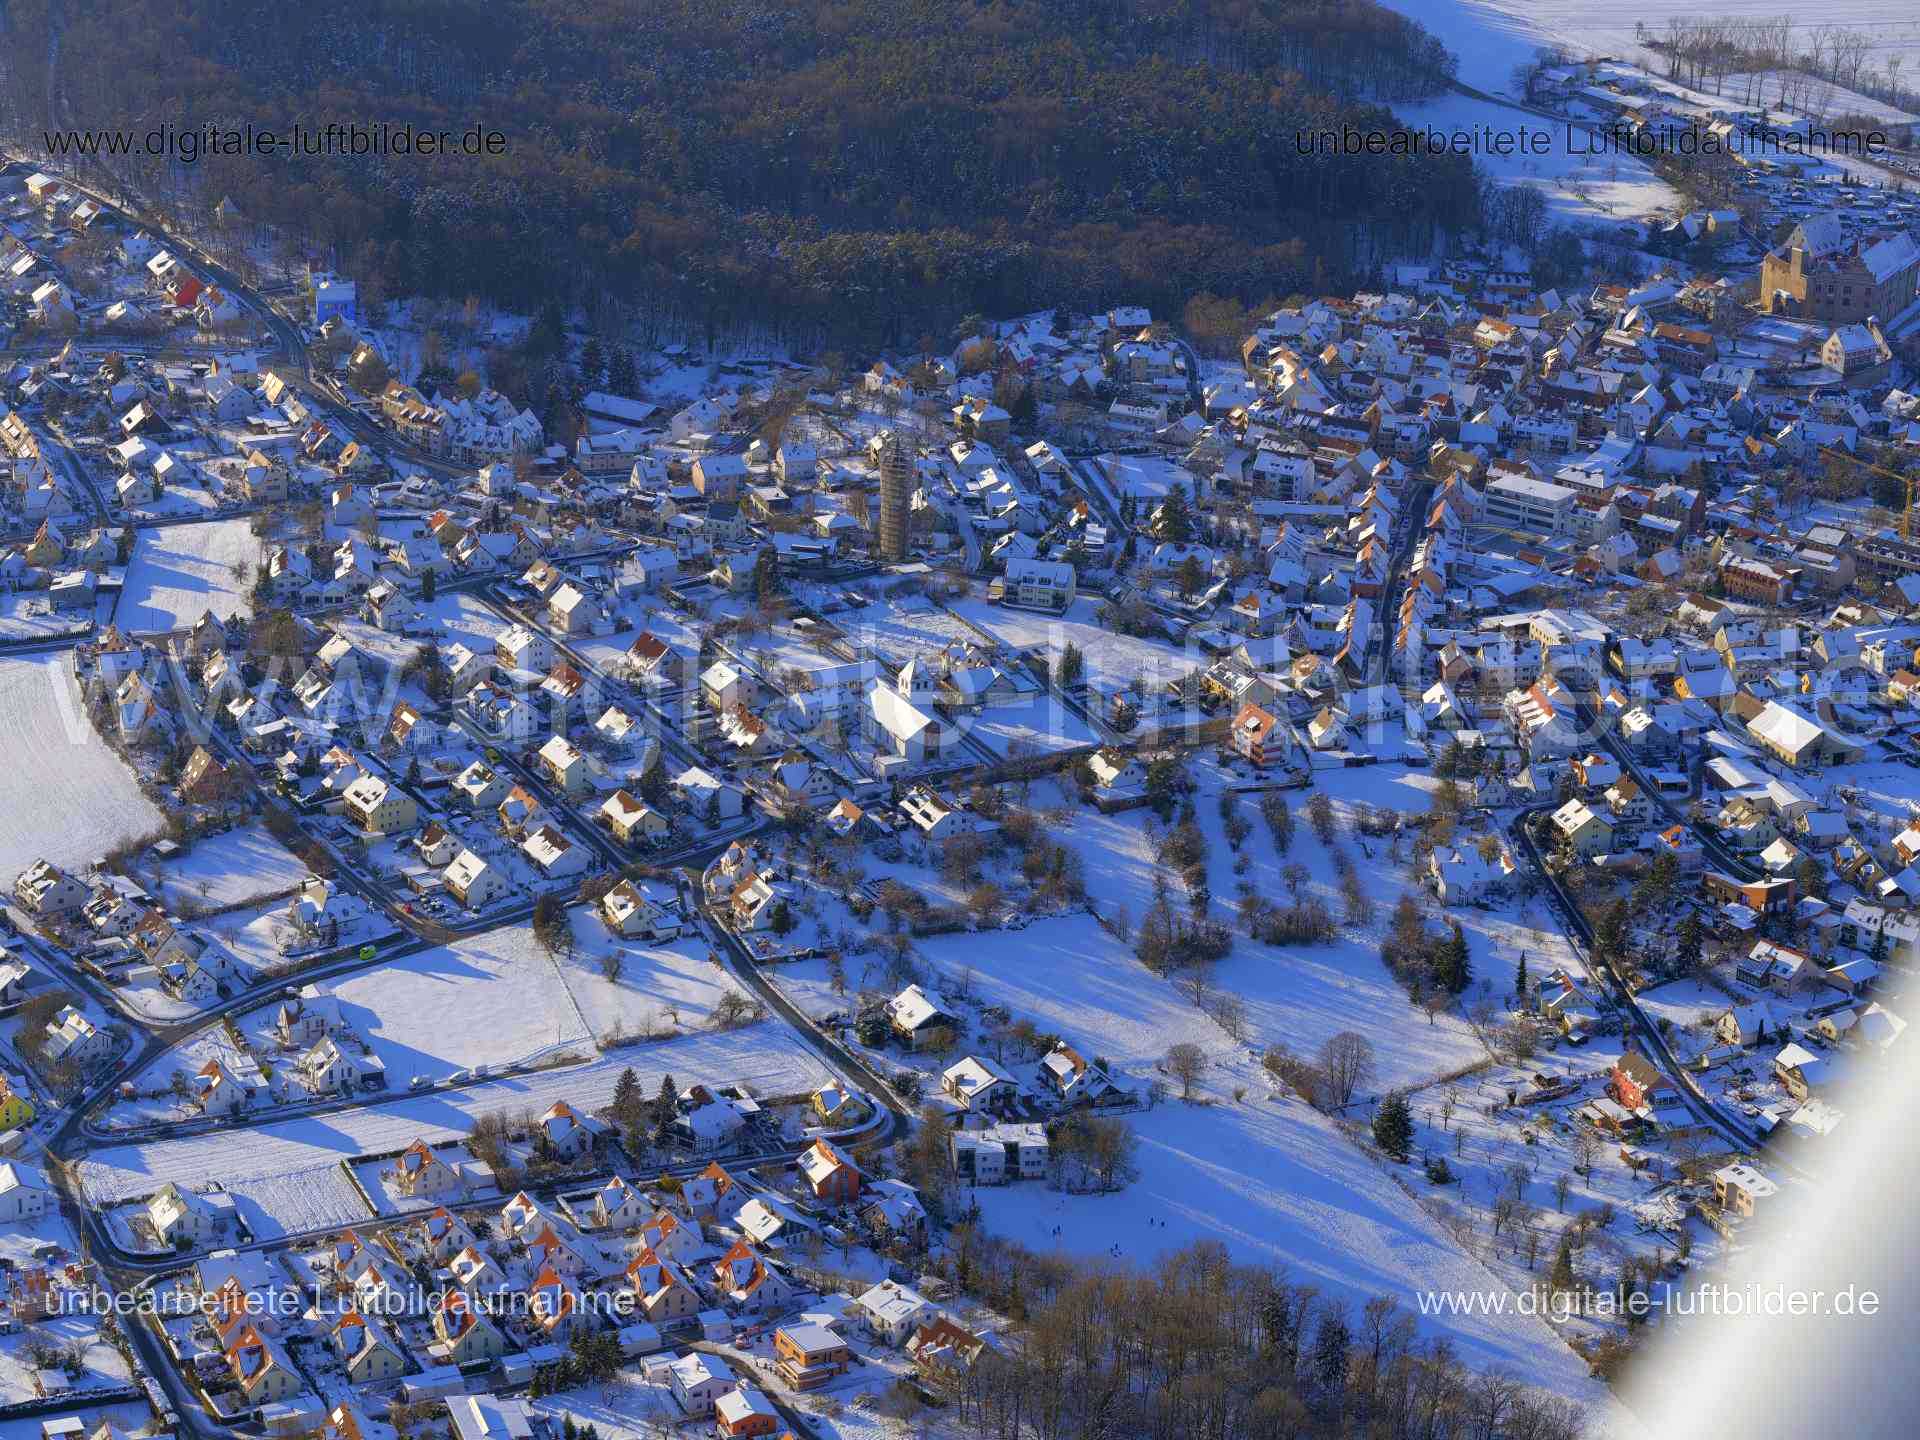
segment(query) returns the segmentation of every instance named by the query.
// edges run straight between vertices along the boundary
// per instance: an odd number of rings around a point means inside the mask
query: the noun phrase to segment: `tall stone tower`
[[[877,456],[880,498],[878,526],[878,551],[883,559],[891,561],[905,560],[908,549],[909,517],[914,487],[914,467],[911,452],[896,431],[888,431],[882,436]]]

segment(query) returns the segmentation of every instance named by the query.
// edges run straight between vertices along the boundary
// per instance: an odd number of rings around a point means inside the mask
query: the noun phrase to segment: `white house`
[[[32,1220],[46,1213],[50,1204],[50,1193],[44,1177],[35,1167],[22,1161],[0,1162],[0,1223],[12,1223]]]
[[[918,1326],[934,1314],[936,1307],[917,1292],[894,1281],[885,1281],[858,1295],[850,1310],[871,1337],[897,1347],[904,1344]]]
[[[362,1057],[343,1048],[335,1035],[321,1036],[295,1063],[296,1072],[311,1092],[316,1094],[349,1093],[361,1087],[363,1077],[370,1072]]]
[[[147,1203],[147,1218],[158,1239],[167,1246],[189,1247],[207,1243],[217,1238],[221,1228],[220,1217],[202,1196],[182,1190],[174,1183],[168,1182]]]
[[[688,1417],[701,1418],[711,1415],[719,1398],[736,1387],[737,1380],[725,1359],[703,1352],[692,1352],[668,1366],[669,1385],[675,1398]]]
[[[110,1059],[115,1049],[112,1037],[99,1029],[75,1007],[67,1006],[47,1027],[43,1054],[50,1063],[68,1063],[83,1069]]]
[[[447,892],[469,909],[481,910],[508,892],[511,881],[500,868],[492,865],[470,850],[463,850],[443,873],[443,882]]]

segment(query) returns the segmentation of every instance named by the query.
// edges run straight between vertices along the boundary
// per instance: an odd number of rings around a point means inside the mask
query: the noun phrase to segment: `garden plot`
[[[381,661],[397,675],[419,654],[423,643],[418,639],[382,630],[364,621],[348,616],[332,619],[329,626],[333,631],[349,641],[360,651]]]
[[[152,1408],[145,1398],[135,1402],[124,1402],[108,1406],[87,1405],[88,1418],[96,1423],[113,1422],[125,1435],[135,1434],[152,1419]],[[45,1440],[44,1418],[30,1412],[24,1417],[0,1422],[0,1440]],[[384,1437],[369,1436],[369,1440],[384,1440]]]
[[[114,619],[121,629],[135,633],[169,631],[193,624],[208,609],[222,620],[245,608],[252,568],[261,562],[263,547],[246,520],[227,520],[150,529],[140,534]]]
[[[159,887],[167,905],[228,908],[292,889],[307,877],[309,869],[257,823],[198,841],[183,858],[159,866]]]
[[[0,597],[0,640],[17,641],[55,638],[85,633],[92,628],[93,618],[91,611],[77,613],[52,611],[45,592],[20,591]]]
[[[42,857],[68,867],[84,867],[121,842],[150,833],[160,825],[160,815],[135,782],[132,772],[92,729],[74,679],[69,657],[0,659],[0,730],[7,734],[9,747],[5,786],[0,788],[0,877],[10,877]]]
[[[1660,1028],[1677,1058],[1684,1062],[1714,1043],[1710,1030],[1700,1022],[1721,1016],[1738,1003],[1715,985],[1689,979],[1678,979],[1655,985],[1639,992],[1635,998],[1640,1009]],[[1777,1003],[1772,1006],[1782,1021],[1797,1007]]]
[[[257,1242],[354,1223],[365,1219],[372,1213],[354,1180],[336,1163],[325,1163],[290,1173],[253,1176],[222,1182],[222,1188],[234,1198],[236,1215]]]
[[[1007,757],[1017,746],[1028,753],[1052,753],[1097,745],[1101,738],[1087,722],[1065,708],[1050,692],[1041,691],[1021,702],[989,707],[967,718],[963,727],[968,734],[998,756]]]
[[[288,922],[289,901],[278,899],[224,913],[204,923],[204,928],[256,974],[265,974],[299,956],[321,948],[342,949],[397,933],[384,913],[371,910],[358,897],[336,890],[328,908],[338,912],[339,932],[331,948],[304,944]]]
[[[128,1384],[131,1378],[126,1360],[101,1333],[97,1320],[81,1315],[52,1315],[27,1327],[14,1327],[13,1332],[0,1336],[0,1404],[33,1407],[41,1393],[36,1384],[35,1354],[42,1346],[61,1353],[77,1351],[81,1361],[79,1377],[71,1380],[75,1405],[85,1404],[88,1392],[114,1390]]]
[[[647,1093],[654,1093],[664,1075],[672,1074],[679,1086],[742,1084],[763,1098],[806,1094],[832,1077],[825,1066],[790,1030],[761,1024],[732,1032],[710,1032],[625,1048],[591,1062],[416,1095],[394,1095],[357,1108],[272,1124],[93,1150],[76,1168],[87,1199],[97,1206],[148,1197],[169,1181],[194,1189],[217,1177],[231,1190],[244,1181],[270,1188],[285,1178],[337,1167],[339,1161],[404,1149],[417,1136],[433,1144],[466,1138],[478,1117],[497,1112],[542,1111],[560,1099],[588,1112],[608,1106],[622,1070],[633,1068]]]
[[[1611,1050],[1603,1045],[1538,1053],[1522,1067],[1504,1066],[1414,1099],[1415,1153],[1441,1157],[1453,1179],[1437,1187],[1410,1170],[1405,1177],[1430,1213],[1440,1220],[1463,1214],[1478,1221],[1466,1243],[1486,1266],[1516,1288],[1536,1284],[1549,1267],[1563,1227],[1583,1213],[1611,1206],[1611,1223],[1596,1225],[1581,1257],[1581,1276],[1605,1284],[1628,1256],[1650,1260],[1658,1248],[1671,1257],[1683,1231],[1692,1237],[1696,1279],[1714,1273],[1700,1263],[1719,1244],[1710,1229],[1685,1220],[1687,1207],[1658,1164],[1638,1174],[1621,1160],[1622,1143],[1589,1130],[1574,1113],[1604,1092],[1608,1069],[1618,1055],[1617,1040]],[[1573,1092],[1545,1103],[1508,1105],[1508,1093],[1532,1094],[1535,1075]],[[1508,1193],[1527,1209],[1495,1235],[1494,1202]],[[1598,1338],[1599,1330],[1585,1320],[1561,1327],[1569,1337]]]
[[[1177,485],[1184,487],[1191,499],[1194,491],[1194,476],[1183,467],[1167,459],[1151,456],[1103,454],[1091,462],[1115,496],[1133,495],[1145,503],[1144,509],[1164,498]]]

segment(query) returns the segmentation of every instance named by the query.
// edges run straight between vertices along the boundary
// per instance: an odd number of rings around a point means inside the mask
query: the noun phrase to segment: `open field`
[[[165,900],[173,906],[185,901],[201,906],[227,907],[288,890],[308,875],[307,866],[292,855],[259,824],[252,824],[198,841],[186,856],[157,868]]]
[[[1421,23],[1458,57],[1460,81],[1494,93],[1513,93],[1514,67],[1530,61],[1542,45],[1561,45],[1571,57],[1605,56],[1633,61],[1659,71],[1663,62],[1641,43],[1638,28],[1643,25],[1650,38],[1660,38],[1672,20],[1692,21],[1709,14],[1739,13],[1739,8],[1690,5],[1681,0],[1634,0],[1628,4],[1601,9],[1572,0],[1387,0],[1388,6]],[[1817,11],[1800,13],[1793,49],[1808,49],[1808,30],[1817,24],[1870,33],[1867,68],[1882,73],[1889,59],[1902,58],[1909,70],[1920,61],[1920,21],[1911,5],[1897,0],[1832,0]],[[1783,13],[1777,8],[1759,7],[1755,17]]]
[[[707,961],[710,945],[698,936],[661,945],[644,945],[612,939],[596,919],[576,914],[575,931],[579,947],[573,955],[556,961],[567,990],[595,1037],[605,1037],[616,1030],[628,1036],[649,1036],[701,1028],[721,997],[737,989],[724,969]],[[602,969],[604,958],[615,952],[621,957],[617,978],[609,980]]]
[[[402,1087],[417,1075],[439,1081],[455,1070],[478,1065],[500,1066],[530,1061],[569,1045],[585,1053],[591,1042],[582,1014],[560,981],[551,958],[535,944],[529,927],[514,927],[428,951],[350,977],[328,987],[340,1000],[343,1017],[384,1061],[391,1086]]]
[[[1523,123],[1549,136],[1550,153],[1542,155],[1480,156],[1477,163],[1501,186],[1526,186],[1540,192],[1551,221],[1557,224],[1621,223],[1641,219],[1660,209],[1680,205],[1679,194],[1640,160],[1622,154],[1580,154],[1581,147],[1594,148],[1576,130],[1570,141],[1566,127],[1493,103],[1458,94],[1396,109],[1398,117],[1409,126],[1473,133],[1484,127],[1503,132]]]
[[[264,550],[246,520],[225,520],[147,530],[140,535],[114,618],[121,629],[135,633],[172,630],[192,624],[207,609],[223,620],[245,607],[249,584],[234,573],[236,565],[256,566]]]
[[[1274,1095],[1247,1045],[1236,1045],[1168,982],[1150,974],[1090,919],[1070,916],[980,944],[980,937],[949,937],[922,947],[946,975],[969,971],[974,994],[1061,1033],[1086,1053],[1101,1054],[1142,1085],[1169,1044],[1190,1040],[1209,1055],[1209,1070],[1192,1105],[1173,1097],[1131,1120],[1139,1136],[1138,1178],[1116,1195],[1071,1197],[1034,1184],[976,1190],[987,1224],[1028,1246],[1141,1262],[1197,1241],[1219,1242],[1240,1262],[1270,1264],[1357,1305],[1380,1293],[1412,1308],[1423,1289],[1484,1289],[1488,1274],[1435,1231],[1431,1219],[1329,1119],[1292,1097]],[[1543,1322],[1469,1318],[1452,1319],[1445,1327],[1473,1363],[1512,1366],[1573,1395],[1584,1389],[1583,1367]],[[1271,1008],[1261,1025],[1284,1024],[1292,975],[1276,966],[1269,973],[1278,983],[1263,999]],[[1252,978],[1257,961],[1233,960],[1217,968],[1221,983]],[[1427,1064],[1455,1036],[1443,1029],[1422,1054]],[[1406,1034],[1410,1045],[1428,1036],[1423,1020]]]
[[[97,737],[87,719],[67,655],[40,659],[0,658],[0,726],[9,738],[9,757],[0,799],[0,878],[9,878],[43,856],[68,867],[83,866],[120,841],[151,832],[161,819],[123,762]]]

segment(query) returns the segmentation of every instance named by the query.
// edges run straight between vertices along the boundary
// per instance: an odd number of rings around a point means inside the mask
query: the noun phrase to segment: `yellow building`
[[[14,1093],[4,1076],[0,1076],[0,1133],[27,1126],[35,1119],[36,1111],[32,1103],[24,1097]]]

